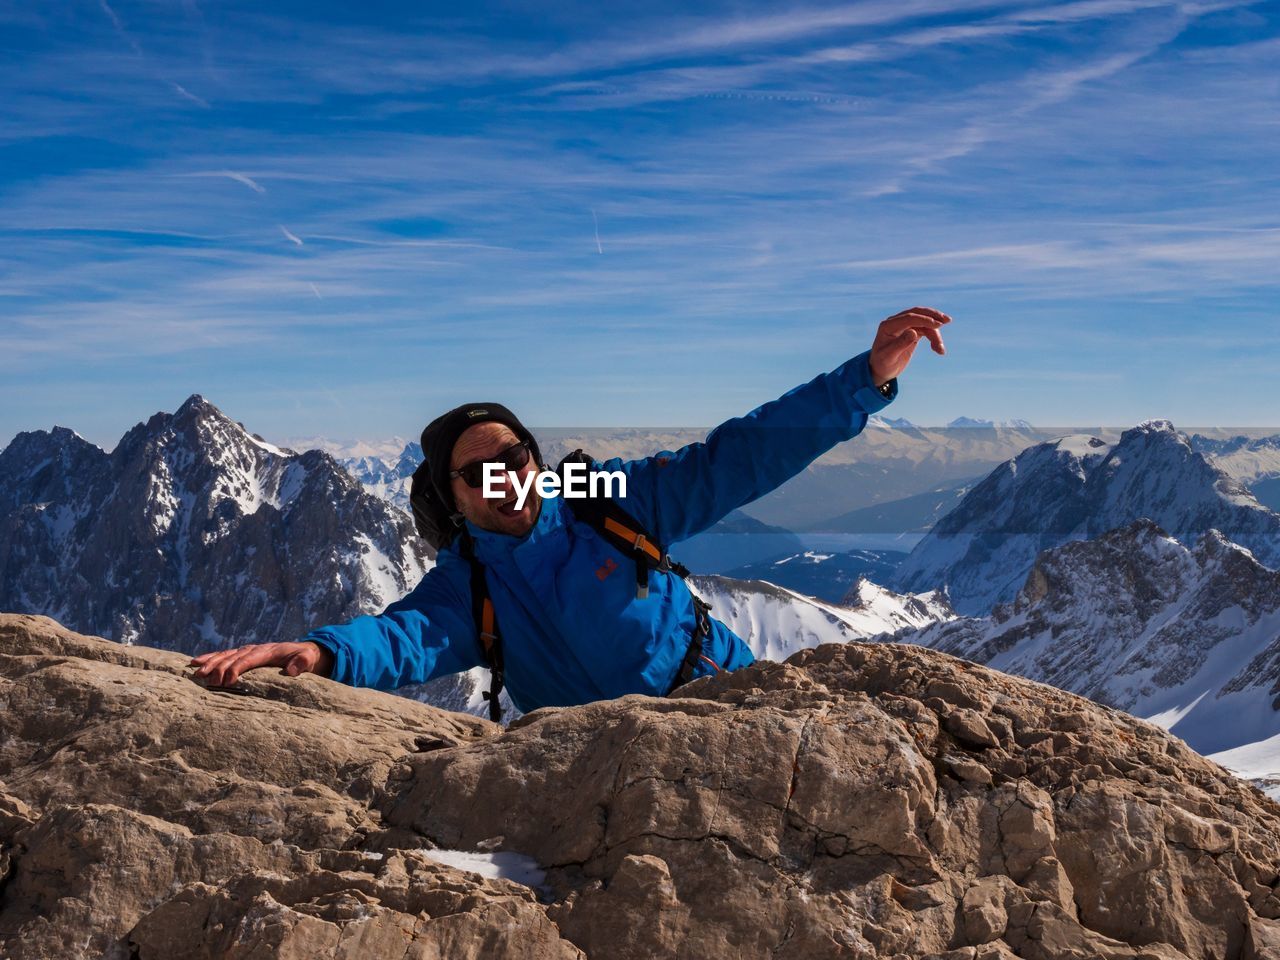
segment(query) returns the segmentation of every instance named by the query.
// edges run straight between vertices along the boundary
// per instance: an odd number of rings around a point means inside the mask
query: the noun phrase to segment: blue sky
[[[0,1],[0,444],[20,430],[64,424],[109,447],[131,425],[197,391],[267,438],[412,436],[439,410],[468,399],[501,399],[535,425],[708,425],[745,411],[867,348],[882,317],[917,303],[952,313],[945,358],[918,348],[889,414],[938,425],[960,415],[1053,424],[1125,424],[1167,416],[1177,425],[1280,425],[1280,193],[1280,9],[1274,3],[1089,0],[1050,3],[878,0],[847,4],[549,4],[441,5],[99,0],[37,5]]]

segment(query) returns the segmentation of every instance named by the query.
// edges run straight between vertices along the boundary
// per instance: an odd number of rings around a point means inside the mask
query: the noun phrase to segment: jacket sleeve
[[[617,458],[603,463],[602,470],[622,470],[627,476],[626,497],[618,501],[666,547],[706,530],[732,511],[768,493],[796,475],[830,448],[861,433],[870,415],[886,407],[898,394],[896,378],[890,382],[888,398],[876,387],[869,368],[869,350],[774,400],[716,427],[703,442],[689,444],[674,453],[666,451],[644,459],[624,462]]]
[[[388,606],[380,615],[361,615],[344,624],[327,626],[312,631],[302,639],[319,643],[334,655],[331,679],[352,685],[388,690],[471,669],[484,664],[471,609],[468,570],[452,553],[441,552],[435,565],[409,594]]]

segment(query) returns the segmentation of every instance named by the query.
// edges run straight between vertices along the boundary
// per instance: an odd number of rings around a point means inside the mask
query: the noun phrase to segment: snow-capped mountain
[[[1151,420],[1125,431],[1113,446],[1095,436],[1073,434],[1033,446],[996,468],[924,537],[899,568],[890,586],[907,593],[946,585],[956,611],[977,616],[1014,597],[1040,551],[1068,541],[1090,538],[1144,516],[1188,543],[1212,527],[1252,550],[1261,563],[1280,566],[1280,516],[1260,504],[1245,487],[1195,451],[1168,420]]]
[[[286,448],[299,451],[314,449],[322,450],[341,462],[348,460],[358,460],[368,458],[394,463],[409,442],[397,435],[384,440],[338,440],[322,436],[286,438],[280,445]]]
[[[955,617],[943,590],[917,595],[897,595],[861,577],[842,604],[828,604],[765,581],[732,579],[715,575],[689,577],[690,588],[712,606],[712,613],[746,642],[757,658],[782,661],[798,650],[825,643],[861,640],[903,628],[916,628]]]
[[[962,416],[954,419],[947,424],[947,428],[969,428],[990,429],[1003,428],[1007,429],[1031,431],[1035,428],[1027,421],[1023,419],[1008,419],[997,421],[986,419],[979,419]]]
[[[917,425],[905,418],[901,418],[885,417],[877,414],[870,417],[868,427],[883,427],[903,430],[914,429],[918,429]]]
[[[417,442],[405,443],[395,457],[385,458],[381,456],[368,455],[339,459],[342,465],[368,492],[385,500],[406,511],[410,510],[409,501],[412,474],[423,459],[421,448]]]
[[[1258,437],[1238,435],[1227,438],[1216,438],[1196,433],[1188,438],[1193,449],[1203,454],[1232,477],[1248,485],[1260,480],[1280,478],[1280,434]]]
[[[1205,755],[1280,736],[1280,573],[1263,565],[1247,550],[1210,528],[1190,549],[1144,517],[1089,540],[1066,543],[1040,553],[1013,602],[996,606],[987,617],[958,619],[898,631],[881,639],[923,645],[1068,690],[1148,719],[1170,730]]]
[[[49,614],[72,628],[127,642],[172,645],[177,637],[184,653],[300,636],[313,627],[376,611],[412,588],[427,567],[428,553],[404,514],[365,492],[329,455],[315,449],[299,455],[261,440],[199,396],[192,396],[173,414],[160,413],[129,431],[109,455],[65,428],[19,434],[0,455],[0,609]]]

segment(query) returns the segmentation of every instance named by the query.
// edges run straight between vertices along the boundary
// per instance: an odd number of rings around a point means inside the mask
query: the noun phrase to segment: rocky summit
[[[1280,806],[1152,724],[1056,689],[910,644],[828,644],[687,685],[676,700],[639,697],[531,712],[504,729],[477,718],[319,679],[255,671],[234,691],[207,689],[190,680],[182,655],[72,634],[47,618],[0,615],[0,956],[8,958],[500,958],[946,958],[1142,958],[1146,960],[1280,958]]]

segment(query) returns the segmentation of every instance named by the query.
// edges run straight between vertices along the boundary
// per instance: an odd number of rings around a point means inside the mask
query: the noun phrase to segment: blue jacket
[[[662,696],[669,691],[689,644],[696,615],[688,586],[674,573],[650,572],[650,597],[637,599],[633,561],[602,539],[556,498],[545,499],[535,526],[521,538],[468,526],[476,541],[502,637],[507,692],[521,712],[552,705],[572,705],[634,693]],[[774,490],[832,447],[860,433],[869,417],[897,397],[896,379],[887,398],[872,383],[868,351],[745,415],[722,423],[703,441],[634,461],[607,460],[597,468],[626,474],[625,509],[667,548],[710,527],[732,511]],[[409,594],[381,612],[313,631],[306,636],[333,652],[332,678],[353,685],[392,689],[485,665],[472,614],[469,565],[453,545],[439,552],[436,564]],[[715,618],[695,676],[747,666],[755,660],[746,643]]]

